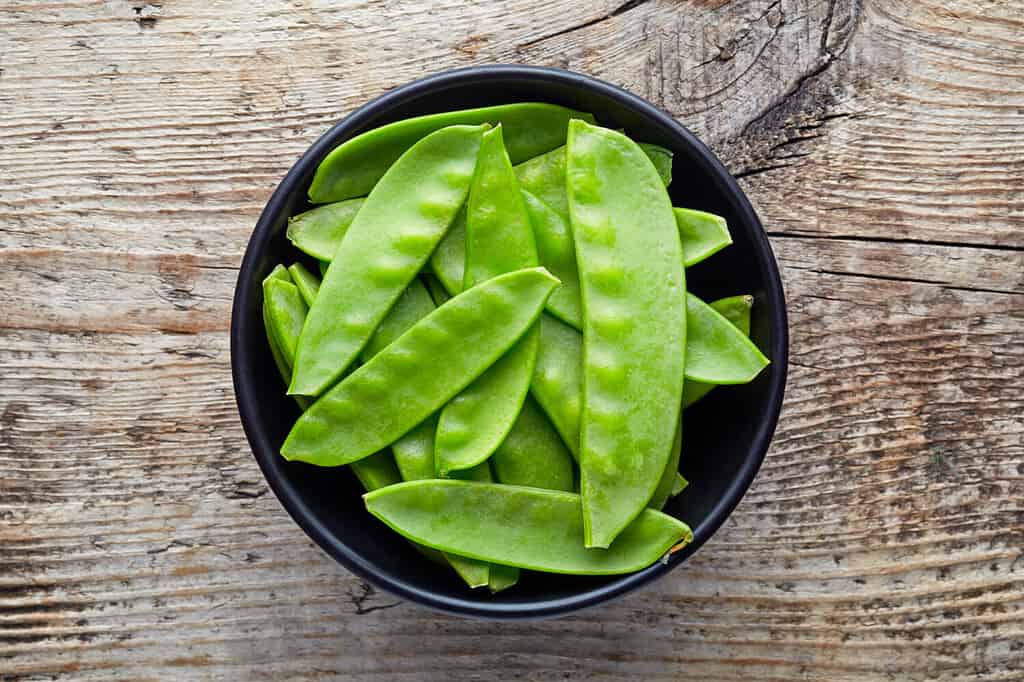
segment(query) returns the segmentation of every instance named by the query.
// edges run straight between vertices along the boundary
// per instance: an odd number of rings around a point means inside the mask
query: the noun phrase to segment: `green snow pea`
[[[671,497],[675,497],[688,487],[689,483],[678,471],[675,476],[671,492]]]
[[[263,282],[264,303],[263,308],[263,317],[271,352],[280,375],[286,383],[290,380],[298,334],[301,330],[307,307],[287,270],[281,265],[277,265]],[[306,409],[311,401],[303,396],[295,396],[296,402],[301,409]]]
[[[676,434],[673,440],[669,458],[653,495],[647,506],[652,509],[661,510],[671,495],[678,473],[681,454],[681,422],[677,422]],[[678,420],[680,415],[676,415]]]
[[[569,125],[566,159],[566,186],[580,278],[584,314],[583,389],[580,454],[581,488],[586,547],[607,547],[648,504],[665,469],[677,428],[686,358],[686,329],[685,280],[682,251],[670,200],[652,162],[634,142],[622,134],[575,119]]]
[[[749,295],[739,295],[716,300],[708,305],[717,311],[739,330],[744,336],[749,336],[751,312],[753,297]],[[697,401],[713,389],[715,384],[708,383],[687,379],[684,384],[682,405],[684,409]]]
[[[424,137],[443,128],[456,125],[502,124],[505,128],[509,153],[515,164],[565,144],[567,123],[572,118],[594,119],[590,115],[552,104],[527,102],[447,112],[405,119],[367,131],[343,143],[332,151],[320,164],[308,191],[312,203],[326,203],[366,195],[407,150]]]
[[[300,263],[295,263],[287,268],[291,278],[307,306],[311,306],[318,292],[321,279],[311,273]]]
[[[638,145],[652,161],[659,176],[666,187],[670,186],[672,179],[673,157],[673,152],[663,147],[648,143],[638,143]]]
[[[282,378],[286,384],[290,381],[291,370],[285,361],[270,320],[269,311],[265,294],[262,309],[262,315],[268,342],[274,362]],[[264,288],[269,280],[278,279],[290,283],[291,279],[285,267],[279,263],[263,281]],[[301,408],[306,406],[300,404]]]
[[[689,267],[711,256],[732,243],[731,237],[725,219],[717,215],[691,209],[674,208],[674,213],[684,252],[684,264]]]
[[[469,468],[487,459],[507,436],[518,416],[529,387],[536,356],[540,329],[535,325],[503,356],[443,408],[440,415],[435,444],[436,469],[440,477],[448,476],[451,471]],[[538,261],[530,222],[502,139],[502,126],[497,126],[484,134],[467,203],[466,257],[464,286],[466,290],[501,274],[536,266]]]
[[[317,207],[289,219],[286,235],[296,248],[321,261],[331,261],[339,245],[365,200],[361,198],[337,202]]]
[[[454,126],[435,131],[412,146],[387,172],[367,198],[349,228],[328,269],[302,332],[289,394],[319,395],[348,368],[393,304],[422,267],[450,225],[465,197],[472,179],[484,127]]]
[[[280,344],[283,367],[278,366],[286,383],[290,379],[295,349],[307,308],[295,285],[285,280],[289,272],[279,265],[264,282],[265,308],[268,312],[268,327],[272,332],[271,336]],[[401,478],[391,455],[384,449],[350,465],[353,471],[366,490],[372,490],[399,482]],[[301,396],[295,396],[301,408],[308,408],[308,400]]]
[[[692,532],[683,522],[655,510],[643,509],[606,549],[585,548],[581,497],[573,493],[499,484],[473,484],[452,480],[425,480],[398,484],[363,495],[368,511],[405,537],[426,545],[502,565],[564,574],[603,575],[627,573],[642,569],[656,561],[678,543],[692,541]]]
[[[565,182],[566,162],[566,147],[562,146],[547,153],[532,158],[517,165],[514,169],[521,188],[529,192],[568,219],[569,213]],[[669,150],[650,144],[639,145],[654,164],[663,182],[667,186],[671,180],[671,162],[672,154]]]
[[[268,277],[263,283],[264,303],[275,339],[286,365],[289,369],[293,367],[298,340],[308,308],[297,288],[292,282],[276,277],[272,278]]]
[[[580,414],[582,407],[582,377],[583,336],[573,328],[548,315],[541,315],[541,336],[534,373],[531,382],[531,393],[543,409],[574,457],[578,460],[580,440]]]
[[[489,460],[497,481],[504,484],[536,487],[555,490],[574,491],[574,463],[571,455],[559,435],[540,408],[528,397],[515,424],[506,438],[495,451]]]
[[[394,442],[449,401],[497,360],[531,327],[558,281],[541,267],[504,274],[481,284],[448,301],[327,392],[303,414],[295,424],[281,449],[283,457],[323,466],[336,466],[356,461]],[[316,303],[324,300],[324,284]]]
[[[562,281],[562,285],[552,295],[547,304],[547,310],[560,319],[577,328],[581,328],[582,320],[578,274],[575,256],[575,250],[569,225],[560,214],[528,191],[523,189],[522,193],[533,230],[539,259],[549,271]]]
[[[690,293],[686,298],[686,318],[690,334],[686,346],[686,378],[714,384],[740,384],[749,382],[770,362],[745,334],[720,313]]]

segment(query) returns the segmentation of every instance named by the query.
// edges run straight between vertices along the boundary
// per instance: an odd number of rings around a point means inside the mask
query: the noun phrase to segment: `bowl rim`
[[[271,489],[290,516],[319,547],[353,573],[394,594],[435,610],[461,615],[504,620],[560,616],[619,597],[668,573],[699,549],[718,530],[746,493],[765,457],[778,422],[787,378],[789,334],[784,292],[778,266],[765,231],[750,202],[723,164],[699,139],[675,119],[642,98],[619,87],[590,76],[552,67],[495,64],[451,69],[414,80],[369,101],[334,124],[298,159],[271,195],[258,220],[246,248],[236,284],[232,310],[230,344],[233,383],[240,419],[254,457]],[[271,461],[279,457],[263,428],[257,427],[256,392],[244,370],[250,364],[242,335],[242,319],[248,316],[245,303],[253,294],[252,275],[259,262],[255,245],[269,240],[271,228],[288,206],[291,194],[302,189],[301,180],[329,151],[383,113],[435,90],[496,81],[552,82],[588,90],[615,101],[649,119],[693,151],[696,163],[709,175],[748,228],[758,264],[768,276],[765,289],[772,326],[769,355],[772,359],[767,417],[762,420],[739,471],[706,518],[693,529],[694,539],[685,549],[641,571],[616,577],[613,581],[568,597],[530,601],[482,603],[439,594],[382,573],[319,522],[296,489],[274,471]]]

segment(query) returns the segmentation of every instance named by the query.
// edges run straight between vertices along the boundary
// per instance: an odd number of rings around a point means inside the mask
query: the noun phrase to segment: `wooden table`
[[[357,676],[382,680],[456,679],[937,680],[1024,680],[1024,3],[1020,0],[519,0],[479,3],[456,0],[267,0],[263,2],[0,0],[0,679],[301,679]],[[716,537],[670,578],[611,604],[556,621],[496,625],[439,615],[381,593],[335,564],[305,538],[268,491],[238,425],[229,369],[228,326],[236,269],[262,204],[297,156],[333,122],[369,98],[416,77],[450,67],[492,61],[563,66],[618,83],[665,108],[709,143],[741,181],[763,219],[783,269],[792,320],[792,359],[786,404],[773,447],[751,491]]]

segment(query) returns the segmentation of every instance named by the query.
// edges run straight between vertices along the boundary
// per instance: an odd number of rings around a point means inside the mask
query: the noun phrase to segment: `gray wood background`
[[[463,0],[211,1],[0,0],[0,679],[372,679],[823,680],[1024,680],[1024,2],[1017,0],[520,0],[471,3]],[[490,61],[563,66],[618,83],[665,108],[706,140],[739,178],[760,213],[782,266],[791,309],[792,359],[787,400],[774,445],[750,493],[713,541],[671,577],[617,602],[557,621],[496,625],[438,615],[380,593],[334,564],[298,531],[266,487],[245,443],[235,409],[229,371],[229,306],[238,264],[261,205],[297,156],[335,120],[376,94],[438,69]]]

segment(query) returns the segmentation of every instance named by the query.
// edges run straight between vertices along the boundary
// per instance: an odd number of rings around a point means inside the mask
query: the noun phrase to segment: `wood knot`
[[[142,29],[151,29],[155,27],[162,9],[160,5],[146,2],[132,5],[135,20]]]

